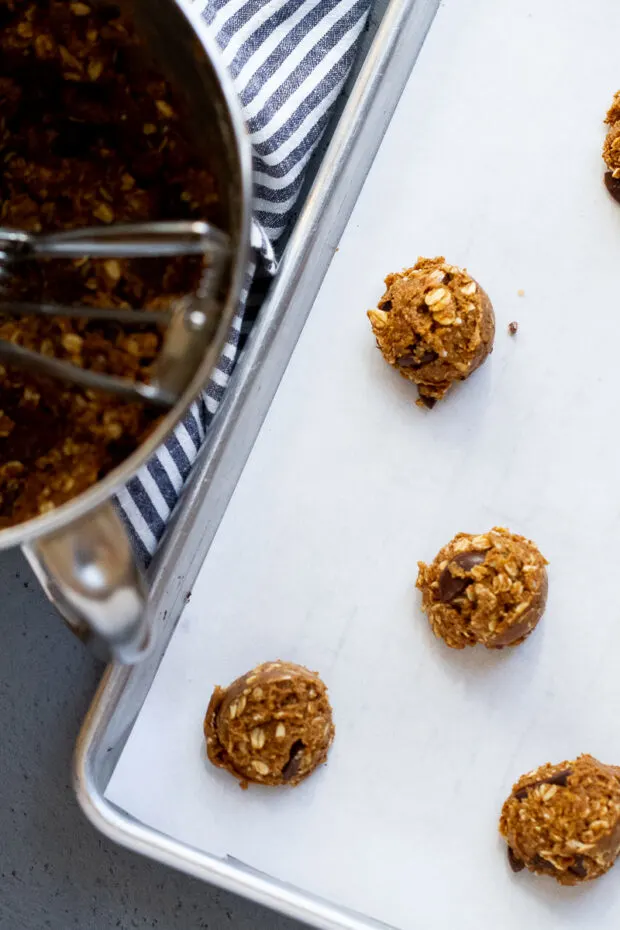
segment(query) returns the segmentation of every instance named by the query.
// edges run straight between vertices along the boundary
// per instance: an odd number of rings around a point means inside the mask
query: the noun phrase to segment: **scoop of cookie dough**
[[[603,157],[608,169],[605,175],[605,184],[611,195],[620,203],[620,90],[614,95],[614,100],[607,114],[605,122],[610,126],[603,147]]]
[[[606,765],[589,755],[582,755],[573,761],[544,765],[520,778],[503,806],[500,821],[500,832],[507,842],[509,862],[514,871],[521,871],[524,867],[536,873],[552,876],[562,885],[573,885],[596,878],[611,868],[620,851],[620,767]]]
[[[327,690],[318,675],[299,665],[278,661],[260,665],[225,688],[216,687],[207,710],[204,727],[208,757],[213,764],[227,770],[239,780],[245,789],[250,781],[271,786],[296,785],[324,763],[335,732]]]
[[[465,379],[480,366],[492,350],[495,327],[495,319],[491,302],[482,288],[466,271],[447,263],[443,257],[433,259],[419,258],[414,267],[386,276],[386,289],[376,310],[367,311],[378,346],[387,362],[397,368],[402,376],[417,384],[421,404],[430,407],[443,397],[453,382]]]
[[[547,596],[546,561],[533,542],[502,527],[496,527],[481,536],[461,533],[440,550],[430,566],[420,561],[416,586],[422,591],[422,605],[436,636],[442,638],[450,647],[459,649],[480,643],[489,648],[519,645],[531,633],[543,614]]]

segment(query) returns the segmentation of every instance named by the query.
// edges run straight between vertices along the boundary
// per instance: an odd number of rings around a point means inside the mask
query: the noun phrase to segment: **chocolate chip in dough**
[[[612,172],[606,172],[604,177],[605,185],[608,191],[613,198],[615,200],[620,203],[620,178],[614,178]]]
[[[567,786],[568,779],[572,773],[572,769],[566,769],[559,772],[547,779],[542,783],[552,785],[557,785],[563,787]]]
[[[436,352],[426,349],[421,355],[412,351],[398,358],[397,363],[399,367],[404,368],[418,369],[425,365],[430,363],[436,360],[438,356]]]
[[[478,551],[469,551],[458,555],[450,561],[443,571],[439,579],[439,594],[441,602],[448,603],[464,593],[467,587],[472,583],[473,579],[465,577],[459,577],[452,574],[450,570],[451,566],[457,566],[464,571],[468,572],[477,565],[483,564],[485,557],[485,553]]]
[[[525,864],[521,859],[517,857],[513,849],[509,846],[507,849],[508,860],[511,868],[513,872],[517,873],[521,871],[525,868]]]
[[[579,856],[576,859],[574,864],[568,868],[568,871],[576,876],[581,879],[586,878],[588,873],[584,863],[583,857]]]
[[[535,871],[537,869],[541,871],[546,872],[550,874],[555,874],[557,870],[555,866],[550,862],[537,853],[532,860],[532,867]]]
[[[291,747],[289,758],[282,770],[282,777],[285,782],[289,781],[295,777],[298,773],[300,768],[302,757],[306,747],[302,740],[297,740]]]
[[[541,785],[555,785],[566,788],[568,779],[572,773],[572,769],[565,769],[548,778],[536,781],[522,788],[514,794],[514,797],[519,800],[525,799],[529,791]]]

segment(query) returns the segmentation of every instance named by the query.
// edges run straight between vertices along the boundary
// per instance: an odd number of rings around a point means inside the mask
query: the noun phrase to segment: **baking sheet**
[[[620,917],[620,881],[615,873],[577,890],[509,870],[497,831],[498,811],[516,776],[538,764],[588,751],[611,763],[620,760],[620,735],[614,721],[620,654],[615,566],[620,556],[619,443],[616,433],[616,347],[620,341],[620,310],[614,305],[620,214],[601,184],[602,117],[620,78],[617,63],[620,7],[601,0],[590,10],[572,0],[448,0],[438,15],[175,634],[106,793],[108,798],[139,819],[199,849],[236,858],[277,878],[407,930],[461,928],[616,928]],[[330,687],[338,730],[328,766],[295,791],[240,790],[230,778],[205,763],[200,726],[210,692],[259,662],[279,656],[318,669]],[[491,295],[499,318],[495,352],[484,368],[431,412],[415,408],[413,388],[381,362],[363,312],[381,296],[383,274],[412,263],[420,252],[466,265]],[[453,652],[432,637],[413,588],[417,558],[428,559],[458,530],[478,532],[500,523],[534,538],[551,562],[547,616],[535,634],[518,650]],[[516,338],[505,332],[512,319],[520,321]]]

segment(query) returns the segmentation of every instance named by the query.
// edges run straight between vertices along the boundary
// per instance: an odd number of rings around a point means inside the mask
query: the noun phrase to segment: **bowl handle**
[[[145,581],[136,563],[125,528],[112,503],[106,502],[94,511],[58,531],[24,544],[23,551],[49,598],[75,633],[83,639],[92,640],[98,648],[102,644],[110,657],[124,664],[133,664],[141,660],[148,650],[150,637],[147,615],[147,590]]]

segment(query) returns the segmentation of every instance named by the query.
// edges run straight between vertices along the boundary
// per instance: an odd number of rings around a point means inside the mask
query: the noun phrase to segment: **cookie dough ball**
[[[251,782],[273,786],[298,784],[325,761],[335,733],[326,687],[316,674],[299,665],[277,661],[261,665],[235,681],[225,689],[216,686],[207,710],[204,725],[208,758],[214,765],[226,769],[239,780],[244,788]]]
[[[430,407],[443,397],[453,382],[465,379],[480,366],[492,350],[495,328],[495,319],[491,302],[481,286],[463,270],[447,263],[443,257],[431,259],[419,258],[414,267],[386,276],[385,283],[387,288],[376,309],[367,312],[378,346],[387,362],[397,368],[402,376],[417,384],[420,404]]]
[[[460,533],[440,551],[430,565],[420,562],[416,586],[422,591],[422,605],[436,636],[442,638],[450,647],[459,649],[480,643],[489,648],[519,645],[531,633],[543,614],[547,596],[546,561],[533,542],[502,527],[496,527],[482,536]]]
[[[620,201],[620,90],[615,95],[613,103],[609,110],[605,121],[610,127],[605,140],[603,150],[603,157],[608,169],[605,175],[605,183],[608,190],[615,200]]]
[[[564,885],[573,885],[596,878],[611,868],[620,851],[620,767],[606,765],[589,755],[582,755],[574,761],[545,765],[521,777],[503,806],[500,822],[500,831],[508,845],[508,856],[511,867],[516,872],[526,868],[533,872],[551,876]]]

